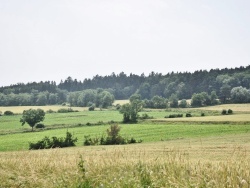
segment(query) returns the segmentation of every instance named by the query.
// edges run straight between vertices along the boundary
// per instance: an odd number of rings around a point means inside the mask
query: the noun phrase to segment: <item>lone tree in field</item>
[[[140,99],[140,95],[137,95],[137,94],[130,97],[130,103],[125,104],[121,106],[120,111],[123,115],[123,122],[126,123],[136,123],[139,116],[138,113],[139,112],[141,111],[143,107],[143,103]]]
[[[20,120],[21,124],[22,122],[22,127],[25,123],[29,124],[30,127],[32,127],[32,131],[33,131],[33,127],[38,123],[44,120],[45,116],[45,114],[44,110],[40,109],[34,110],[36,109],[28,109],[30,110],[25,110],[23,111],[23,115],[21,119]]]

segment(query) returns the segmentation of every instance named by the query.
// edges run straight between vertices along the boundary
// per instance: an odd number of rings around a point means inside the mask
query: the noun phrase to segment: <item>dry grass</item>
[[[147,144],[143,144],[124,146],[106,146],[84,147],[35,151],[9,152],[0,153],[0,182],[1,187],[150,187],[235,187],[250,187],[250,160],[249,156],[250,152],[250,141],[249,134],[244,134],[239,136],[213,137],[205,139],[177,140]]]
[[[250,104],[225,104],[221,105],[211,106],[199,108],[194,108],[192,109],[207,110],[220,111],[220,112],[224,109],[229,110],[227,109],[231,109],[235,112],[241,112],[241,113],[243,112],[250,113]]]
[[[121,105],[129,103],[129,100],[114,100],[116,101],[112,104],[115,105],[120,104]]]
[[[232,115],[211,116],[195,117],[191,117],[185,118],[187,117],[177,118],[163,118],[154,120],[156,123],[157,121],[164,122],[208,122],[212,123],[217,122],[225,122],[236,123],[238,122],[239,124],[245,122],[250,122],[250,115],[248,114],[234,114]]]

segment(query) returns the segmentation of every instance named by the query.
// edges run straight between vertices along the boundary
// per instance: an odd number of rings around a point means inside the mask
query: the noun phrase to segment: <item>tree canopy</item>
[[[74,106],[89,106],[93,104],[98,107],[106,107],[112,104],[112,100],[127,99],[134,94],[139,94],[143,100],[149,100],[156,96],[162,97],[169,100],[174,94],[179,100],[186,99],[190,99],[192,95],[204,92],[211,96],[212,92],[216,93],[221,103],[226,103],[239,100],[231,99],[232,97],[231,92],[234,87],[242,87],[248,90],[250,89],[250,65],[245,67],[219,69],[203,70],[198,70],[192,73],[184,72],[175,73],[173,72],[165,74],[151,72],[147,77],[143,74],[139,75],[131,74],[127,75],[123,72],[118,74],[112,73],[111,75],[101,76],[97,75],[90,79],[79,80],[69,77],[57,84],[53,81],[39,82],[38,83],[34,82],[25,84],[21,83],[14,85],[4,87],[0,87],[0,106],[44,105],[68,103]],[[219,100],[205,100],[205,105],[214,104]],[[174,101],[173,106],[178,106],[175,101]]]
[[[22,119],[21,117],[20,122],[22,123],[22,127],[25,123],[29,124],[29,125],[32,129],[33,132],[33,128],[37,123],[42,122],[45,118],[45,114],[44,110],[40,109],[30,109],[28,110],[24,110],[22,115]]]

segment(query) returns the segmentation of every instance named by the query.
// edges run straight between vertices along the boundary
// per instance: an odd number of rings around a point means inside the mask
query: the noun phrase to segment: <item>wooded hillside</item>
[[[203,70],[198,70],[193,73],[185,72],[176,73],[172,72],[165,75],[158,73],[152,72],[147,76],[143,74],[139,75],[131,74],[127,75],[123,72],[118,74],[112,73],[111,75],[103,76],[97,75],[90,79],[79,80],[69,77],[58,84],[53,81],[42,81],[38,83],[35,82],[26,84],[20,83],[5,87],[0,87],[0,105],[32,105],[57,104],[65,102],[69,99],[70,94],[75,94],[79,97],[83,92],[82,97],[88,93],[89,97],[92,91],[94,96],[104,92],[107,92],[101,96],[103,96],[109,93],[109,98],[120,99],[127,99],[134,94],[140,94],[141,99],[152,99],[155,95],[169,99],[174,94],[179,99],[190,99],[195,94],[203,92],[207,93],[209,96],[213,92],[217,94],[222,103],[227,102],[231,97],[231,91],[239,86],[242,93],[241,88],[249,92],[250,86],[250,65],[245,67],[219,69]],[[89,102],[93,103],[95,99]],[[83,103],[87,105],[88,101]],[[249,102],[248,100],[244,102]]]

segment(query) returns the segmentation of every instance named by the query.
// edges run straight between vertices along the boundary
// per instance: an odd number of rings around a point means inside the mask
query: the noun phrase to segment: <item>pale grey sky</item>
[[[121,72],[147,75],[152,71],[165,74],[169,72],[182,72],[187,71],[192,72],[196,70],[205,69],[245,66],[250,65],[250,0],[244,0],[70,0],[0,0],[0,86],[22,82],[43,81],[52,80],[57,82],[70,76],[79,80],[92,77],[97,74],[102,75],[110,75],[113,71],[117,74]]]

